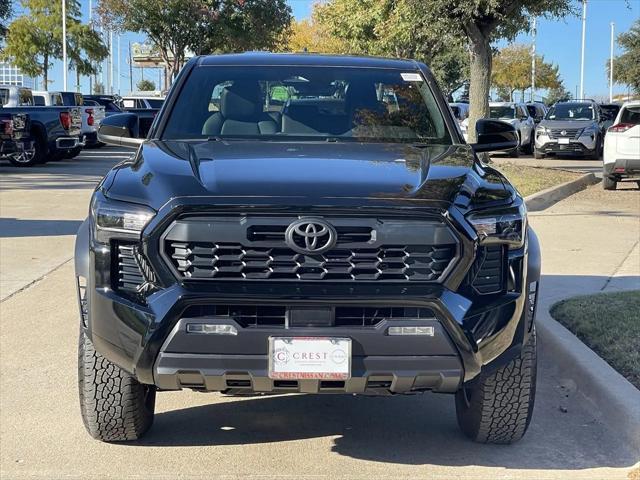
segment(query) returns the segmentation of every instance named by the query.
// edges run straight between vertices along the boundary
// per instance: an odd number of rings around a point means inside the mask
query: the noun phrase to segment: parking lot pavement
[[[45,278],[0,303],[0,478],[134,479],[217,478],[301,478],[399,479],[403,478],[528,479],[625,479],[639,456],[606,427],[606,412],[594,412],[589,399],[566,380],[561,366],[545,353],[544,341],[540,345],[539,379],[535,410],[530,430],[521,442],[512,446],[477,445],[467,440],[457,429],[452,396],[430,394],[379,398],[325,395],[319,396],[290,395],[237,398],[191,392],[162,392],[158,396],[155,424],[143,441],[120,445],[95,442],[84,431],[79,412],[76,381],[78,316],[73,284],[73,264],[68,262],[50,271],[40,267],[30,272]],[[582,200],[567,199],[551,208],[547,219],[542,211],[531,218],[543,241],[544,274],[608,277],[616,268],[596,269],[596,259],[583,268],[582,256],[592,251],[591,229],[598,228],[597,217],[607,218],[603,229],[594,240],[616,237],[633,223],[633,201],[640,201],[638,190],[606,196],[607,207],[598,193],[589,189]],[[115,160],[83,158],[24,172],[11,169],[9,179],[14,188],[1,192],[17,197],[6,211],[25,213],[13,218],[78,221],[83,218],[98,165],[105,169]],[[21,224],[3,230],[3,245],[29,263],[27,252],[48,246],[47,253],[61,260],[72,256],[73,236],[69,229],[46,236],[55,223],[45,224],[35,237],[21,236]],[[613,254],[604,261],[623,263],[629,257],[623,251],[629,237],[610,243]],[[566,261],[554,246],[556,236],[566,243],[573,234],[572,255]],[[18,274],[25,267],[16,262],[2,264],[2,278]],[[593,217],[589,223],[574,224],[589,231],[577,232],[572,222],[585,216]],[[33,171],[50,188],[40,189],[29,176]],[[53,212],[46,193],[58,192]],[[28,245],[19,249],[12,244],[21,240]],[[67,189],[51,185],[81,185]],[[9,169],[1,168],[1,182]]]
[[[131,150],[106,147],[102,149],[85,150],[75,159],[49,163],[33,168],[17,168],[6,162],[0,161],[0,299],[4,299],[70,259],[75,235],[80,224],[87,214],[90,195],[98,181],[112,165],[131,156]]]

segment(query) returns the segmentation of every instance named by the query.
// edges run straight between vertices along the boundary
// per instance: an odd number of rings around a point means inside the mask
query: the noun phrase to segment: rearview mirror
[[[123,113],[110,116],[103,119],[97,133],[98,141],[111,145],[130,147],[137,147],[145,140],[139,137],[139,120],[137,114],[127,113]]]
[[[502,121],[490,119],[481,119],[476,122],[476,127],[477,143],[470,145],[476,153],[484,152],[501,151],[511,150],[518,147],[518,138],[516,130],[514,126],[508,123]]]

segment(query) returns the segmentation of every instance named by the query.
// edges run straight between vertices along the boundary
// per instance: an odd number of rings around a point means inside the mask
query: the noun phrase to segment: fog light
[[[399,335],[415,335],[434,336],[434,326],[394,326],[388,328],[388,335],[398,336]]]
[[[226,335],[237,335],[237,330],[234,325],[224,324],[209,324],[195,323],[187,324],[186,329],[187,333],[207,334]]]

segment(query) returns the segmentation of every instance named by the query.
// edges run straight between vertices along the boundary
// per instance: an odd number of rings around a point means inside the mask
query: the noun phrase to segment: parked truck
[[[30,134],[30,120],[28,114],[19,114],[0,112],[0,158],[7,159],[13,164],[19,166],[26,162],[28,163],[35,153],[33,146],[33,140]]]
[[[2,103],[0,113],[7,114],[27,114],[30,121],[30,128],[29,133],[33,141],[33,154],[18,166],[29,166],[62,158],[80,145],[81,136],[81,113],[79,107],[57,106],[35,106],[31,90],[27,88],[10,85],[0,85],[0,99]]]

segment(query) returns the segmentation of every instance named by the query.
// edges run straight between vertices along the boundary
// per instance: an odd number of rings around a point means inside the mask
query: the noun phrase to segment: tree
[[[640,20],[636,20],[632,25],[629,31],[622,33],[617,36],[617,42],[625,52],[614,58],[614,68],[613,72],[614,82],[626,85],[633,89],[634,93],[640,94]],[[607,72],[609,72],[610,65],[607,60]]]
[[[20,16],[9,25],[3,54],[3,58],[10,61],[28,75],[33,76],[43,76],[43,89],[48,89],[48,72],[53,60],[61,58],[62,48],[62,31],[60,19],[61,15],[61,2],[53,2],[45,0],[23,0],[23,6],[29,11],[28,15]],[[67,5],[72,15],[74,10],[79,10],[79,4],[75,0],[67,1]]]
[[[92,75],[97,73],[97,65],[109,55],[108,49],[98,34],[94,31],[92,27],[81,23],[73,18],[69,26],[68,41],[68,46],[69,66],[76,71],[76,87],[79,91],[80,85],[80,75]]]
[[[7,28],[4,22],[11,17],[12,13],[12,4],[11,0],[0,0],[0,43],[4,40],[7,32]]]
[[[274,50],[278,48],[282,32],[288,28],[292,21],[292,14],[291,9],[287,4],[286,0],[203,0],[204,21],[199,25],[200,29],[198,35],[189,46],[195,53],[204,54],[222,52],[238,52],[254,50]]]
[[[101,0],[98,6],[98,14],[102,25],[109,30],[139,32],[146,34],[157,49],[169,73],[169,78],[173,80],[184,63],[186,50],[198,33],[198,24],[204,22],[203,3],[199,0]]]
[[[492,71],[492,85],[498,89],[499,96],[508,101],[512,101],[514,91],[522,91],[522,98],[524,102],[524,91],[531,86],[532,66],[530,51],[530,47],[523,45],[511,45],[502,49],[494,59]],[[545,61],[543,56],[536,54],[536,87],[543,89],[553,89],[560,88],[562,84],[558,71],[558,67]]]
[[[462,86],[468,77],[468,55],[460,38],[440,31],[435,31],[429,21],[425,19],[426,2],[420,2],[412,0],[330,0],[329,2],[316,4],[314,11],[314,18],[328,34],[338,40],[344,53],[381,55],[394,57],[415,58],[428,64],[433,72],[441,87],[447,95]]]
[[[572,0],[469,0],[452,2],[451,0],[411,0],[423,6],[424,20],[438,36],[455,34],[468,41],[470,49],[470,100],[469,137],[472,142],[476,140],[475,121],[488,115],[488,102],[490,90],[493,54],[491,43],[500,39],[513,40],[519,32],[530,28],[530,21],[537,17],[563,17],[575,13],[576,3]]]
[[[156,87],[155,83],[151,81],[146,79],[141,79],[136,85],[138,91],[153,91],[157,88]]]
[[[101,95],[105,93],[105,89],[103,84],[99,82],[95,82],[93,86],[93,91],[92,93],[96,95]]]
[[[565,88],[565,87],[561,85],[557,88],[553,88],[549,90],[546,100],[547,105],[552,105],[558,102],[571,100],[573,97],[570,91]]]
[[[185,61],[187,50],[199,54],[275,47],[281,31],[289,25],[291,18],[291,9],[286,5],[285,0],[100,0],[98,11],[102,24],[109,29],[144,33],[157,49],[168,71],[168,78],[173,80]]]
[[[342,40],[330,34],[327,30],[324,25],[317,21],[312,14],[312,19],[305,19],[298,21],[292,21],[290,27],[284,31],[278,49],[279,51],[300,52],[304,51],[317,53],[332,54],[346,53],[347,47]]]
[[[23,6],[28,12],[13,21],[9,26],[2,58],[10,61],[29,76],[43,76],[43,88],[48,89],[48,73],[53,60],[62,58],[62,27],[60,19],[62,14],[62,5],[61,1],[41,0],[23,0]],[[76,0],[66,0],[66,8],[68,35],[68,51],[71,64],[82,74],[93,73],[91,60],[98,61],[105,57],[107,52],[100,38],[87,26],[81,24],[80,3]]]

